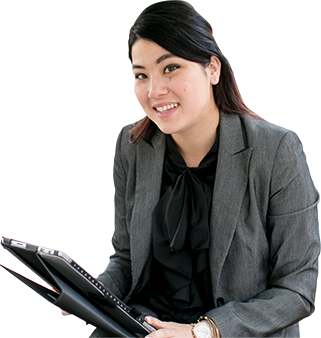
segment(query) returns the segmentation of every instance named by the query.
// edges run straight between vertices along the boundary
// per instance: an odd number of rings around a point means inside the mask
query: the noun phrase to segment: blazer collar
[[[224,150],[228,154],[231,156],[240,152],[244,150],[248,147],[246,135],[241,116],[234,114],[230,114],[220,113],[220,148]]]
[[[150,125],[144,137],[143,138],[143,143],[145,142],[153,148],[155,149],[156,148],[160,146],[162,142],[165,137],[165,134],[162,133],[154,123],[155,122],[150,121]]]

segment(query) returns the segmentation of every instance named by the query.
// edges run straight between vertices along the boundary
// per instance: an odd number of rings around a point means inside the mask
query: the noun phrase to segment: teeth
[[[157,107],[156,110],[160,112],[164,112],[174,108],[178,107],[179,104],[177,103],[169,105],[162,107]]]

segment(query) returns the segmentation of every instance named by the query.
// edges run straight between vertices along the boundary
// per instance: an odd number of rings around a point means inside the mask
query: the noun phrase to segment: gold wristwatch
[[[194,338],[212,338],[213,336],[213,331],[211,326],[205,320],[192,325],[192,334]]]
[[[217,326],[213,320],[209,317],[205,316],[205,317],[201,316],[195,324],[191,324],[192,326],[192,332],[193,338],[211,338],[216,337],[220,338],[221,337],[220,332]]]

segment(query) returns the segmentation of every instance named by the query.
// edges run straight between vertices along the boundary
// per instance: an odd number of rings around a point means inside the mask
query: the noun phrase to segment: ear
[[[210,81],[212,85],[216,85],[219,83],[221,72],[221,64],[220,59],[213,55],[211,58],[211,59],[210,63],[208,67],[210,76]]]

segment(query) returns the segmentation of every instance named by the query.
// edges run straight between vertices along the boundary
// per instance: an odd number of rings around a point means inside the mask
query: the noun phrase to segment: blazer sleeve
[[[115,229],[112,239],[112,243],[115,251],[114,255],[110,257],[110,261],[105,271],[99,275],[97,279],[103,283],[108,288],[119,298],[123,299],[130,289],[131,283],[131,271],[130,248],[130,238],[127,225],[128,223],[128,211],[126,198],[128,165],[127,166],[126,156],[124,156],[124,144],[128,144],[127,135],[127,128],[125,127],[120,133],[117,141],[114,162],[114,176],[115,194],[114,198],[115,206]]]
[[[270,270],[268,288],[254,297],[243,302],[233,301],[212,310],[207,313],[216,323],[223,337],[259,337],[270,336],[288,327],[314,312],[314,305],[318,267],[318,258],[320,251],[320,242],[317,209],[319,196],[312,182],[301,143],[296,135],[288,131],[281,140],[276,153],[270,180],[270,187],[268,211],[266,216],[267,228],[267,235],[270,247],[269,264]]]

